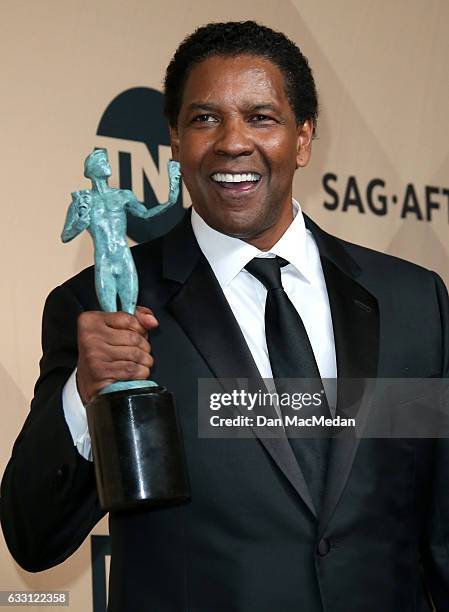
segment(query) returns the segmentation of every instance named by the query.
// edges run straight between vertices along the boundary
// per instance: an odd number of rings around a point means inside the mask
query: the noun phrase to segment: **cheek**
[[[197,133],[186,133],[180,141],[179,146],[179,154],[181,163],[193,170],[198,170],[202,163],[210,148],[210,144],[205,134]]]
[[[183,182],[192,199],[198,198],[199,192],[199,188],[197,180],[195,180],[195,175],[191,171],[188,165],[181,162],[182,174]]]
[[[266,158],[274,168],[287,174],[296,167],[297,155],[296,140],[274,137],[265,140],[263,148]]]

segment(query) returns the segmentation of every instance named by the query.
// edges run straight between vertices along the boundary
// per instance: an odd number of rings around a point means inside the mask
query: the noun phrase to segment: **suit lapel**
[[[338,382],[337,399],[337,414],[344,416],[355,416],[350,412],[354,402],[362,396],[365,386],[364,379],[375,378],[377,373],[379,330],[379,317],[377,299],[353,278],[360,276],[361,270],[343,248],[340,243],[306,218],[306,225],[312,232],[319,248],[331,311],[336,352]],[[319,533],[321,537],[332,515],[346,485],[356,454],[360,439],[353,435],[346,433],[344,437],[331,439],[325,494],[319,520]],[[347,379],[359,379],[358,385],[356,381]]]
[[[187,219],[164,238],[163,273],[165,278],[180,283],[181,287],[168,304],[168,309],[207,363],[215,377],[222,379],[231,379],[229,383],[234,389],[238,383],[237,379],[248,378],[254,380],[259,379],[260,375],[238,324],[215,276],[209,264],[201,252],[194,237],[190,223],[190,215],[186,215]],[[253,430],[260,442],[315,516],[316,512],[307,486],[289,443],[286,437],[272,438],[264,437],[265,430],[254,425]],[[277,416],[273,409],[267,406],[266,416],[273,417]]]

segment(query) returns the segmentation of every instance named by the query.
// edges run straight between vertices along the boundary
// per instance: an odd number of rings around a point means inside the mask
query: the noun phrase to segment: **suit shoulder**
[[[336,238],[344,249],[362,269],[364,271],[377,276],[394,276],[400,283],[402,274],[407,278],[425,279],[436,274],[432,271],[418,264],[396,256],[388,254],[360,245],[338,238]]]
[[[417,330],[417,321],[440,321],[442,327],[438,327],[437,334],[443,334],[448,337],[447,342],[449,347],[449,299],[445,284],[437,273],[424,267],[401,258],[379,252],[375,250],[339,239],[340,244],[345,251],[360,268],[360,273],[356,280],[378,299],[380,306],[389,317],[400,316],[403,323],[409,322],[410,329]]]
[[[329,253],[332,259],[344,262],[351,267],[356,275],[360,273],[371,278],[379,278],[385,280],[389,277],[396,277],[399,283],[405,278],[423,279],[435,278],[436,274],[422,266],[399,257],[381,252],[343,239],[327,232],[320,227],[308,216],[304,215],[307,229],[311,232],[317,243],[321,253]]]

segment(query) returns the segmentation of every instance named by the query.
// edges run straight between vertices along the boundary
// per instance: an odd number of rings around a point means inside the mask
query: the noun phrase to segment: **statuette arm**
[[[72,201],[69,207],[63,230],[61,236],[62,241],[65,243],[73,239],[84,230],[88,228],[90,224],[90,219],[91,201],[92,199],[90,190],[83,190],[72,193]]]
[[[130,194],[131,198],[127,203],[127,207],[130,213],[138,217],[146,219],[156,216],[166,211],[176,203],[179,195],[181,174],[180,169],[180,164],[170,159],[167,164],[169,177],[169,190],[168,201],[148,209],[138,201],[135,195],[131,191]]]

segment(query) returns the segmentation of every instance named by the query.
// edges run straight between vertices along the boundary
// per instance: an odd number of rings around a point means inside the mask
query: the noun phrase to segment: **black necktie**
[[[284,259],[277,257],[273,258],[255,258],[244,267],[267,288],[265,312],[265,332],[269,357],[274,379],[296,379],[300,378],[313,379],[321,390],[322,386],[321,378],[307,333],[301,318],[286,293],[282,285],[280,267],[289,263]],[[303,473],[318,512],[320,511],[326,476],[329,440],[324,437],[310,438],[297,438],[289,437],[290,444]],[[295,389],[293,381],[279,381],[275,380],[277,391],[293,393]],[[322,409],[326,416],[330,416],[325,394]]]

